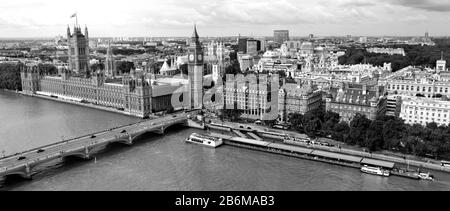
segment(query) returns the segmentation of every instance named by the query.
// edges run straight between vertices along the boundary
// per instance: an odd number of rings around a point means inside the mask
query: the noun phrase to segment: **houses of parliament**
[[[24,64],[21,68],[21,74],[23,93],[29,95],[42,95],[72,100],[84,103],[89,103],[120,110],[129,115],[145,118],[154,113],[170,110],[193,109],[202,109],[203,83],[203,59],[204,53],[195,27],[193,36],[188,49],[189,61],[189,71],[188,78],[185,83],[159,83],[141,72],[132,71],[120,78],[115,78],[109,77],[108,70],[106,72],[99,70],[91,73],[89,66],[89,39],[87,26],[84,34],[79,26],[74,26],[73,33],[68,27],[67,32],[69,63],[69,68],[60,70],[58,75],[43,75],[39,70],[37,64]],[[181,89],[185,91],[188,103],[179,108],[172,107],[171,99],[174,92]]]

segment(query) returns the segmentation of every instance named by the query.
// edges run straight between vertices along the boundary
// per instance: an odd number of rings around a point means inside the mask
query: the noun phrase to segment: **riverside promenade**
[[[371,153],[348,148],[344,146],[338,147],[330,147],[318,145],[314,145],[301,143],[285,143],[285,137],[305,138],[305,135],[289,131],[282,130],[269,128],[252,124],[248,124],[229,122],[217,122],[215,121],[206,125],[208,128],[215,129],[220,129],[228,131],[239,131],[247,133],[249,132],[258,135],[259,137],[263,137],[277,140],[286,144],[294,145],[311,149],[319,150],[353,156],[363,157],[368,158],[375,159],[383,161],[391,162],[405,166],[413,167],[422,169],[426,169],[450,173],[450,167],[444,167],[436,161],[432,162],[426,162],[405,157],[391,156],[379,153]]]

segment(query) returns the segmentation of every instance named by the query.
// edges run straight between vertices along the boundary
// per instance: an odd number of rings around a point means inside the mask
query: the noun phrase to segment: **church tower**
[[[105,62],[105,66],[106,74],[107,77],[115,77],[117,72],[116,65],[116,64],[111,47],[111,43],[109,42],[108,46],[107,51]]]
[[[86,26],[84,36],[80,26],[75,26],[72,34],[69,27],[67,29],[67,37],[69,48],[68,52],[69,60],[69,69],[79,74],[83,74],[88,75],[89,73],[89,43],[88,30]]]
[[[441,59],[439,60],[437,60],[436,65],[436,69],[437,73],[439,73],[445,71],[446,71],[446,60],[444,58],[443,52],[441,52]]]
[[[197,32],[196,25],[194,28],[194,32],[191,39],[190,45],[188,49],[188,75],[189,83],[188,98],[189,100],[188,105],[188,109],[203,109],[203,84],[204,62],[203,60],[204,56],[203,48],[199,40],[199,36]]]

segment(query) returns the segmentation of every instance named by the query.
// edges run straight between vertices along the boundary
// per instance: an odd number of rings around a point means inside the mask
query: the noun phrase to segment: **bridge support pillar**
[[[31,180],[32,178],[31,171],[31,169],[28,163],[25,167],[25,173],[24,178],[27,179]]]
[[[0,176],[0,188],[2,188],[4,186],[5,178],[4,176]]]
[[[130,134],[128,138],[127,146],[128,145],[132,145],[133,144],[133,140],[131,134]]]
[[[84,158],[85,159],[90,159],[89,149],[87,145],[85,148],[84,155],[85,153]]]

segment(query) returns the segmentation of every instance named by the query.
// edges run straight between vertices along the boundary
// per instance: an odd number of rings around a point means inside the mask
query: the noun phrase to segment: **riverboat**
[[[376,167],[371,167],[366,165],[361,168],[361,170],[362,172],[375,175],[389,177],[390,175],[390,174],[389,170],[383,170],[382,168]]]
[[[417,176],[421,179],[424,180],[428,180],[433,181],[434,179],[433,175],[432,175],[429,173],[421,173]]]
[[[203,145],[209,147],[216,148],[223,144],[223,140],[220,138],[218,138],[206,135],[202,135],[195,133],[194,133],[189,136],[189,137],[185,139],[186,142],[198,144]]]

